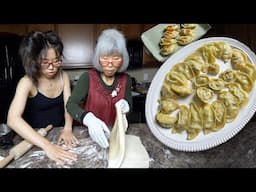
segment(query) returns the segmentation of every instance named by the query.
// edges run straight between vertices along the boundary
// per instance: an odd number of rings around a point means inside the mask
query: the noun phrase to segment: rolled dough
[[[149,156],[145,148],[141,142],[139,137],[132,135],[126,135],[125,133],[128,127],[128,123],[125,114],[122,114],[120,107],[116,106],[115,105],[116,111],[116,119],[110,135],[109,157],[108,164],[108,168],[148,168],[149,166]]]

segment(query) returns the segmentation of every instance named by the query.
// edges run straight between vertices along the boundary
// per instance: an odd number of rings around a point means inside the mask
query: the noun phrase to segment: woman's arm
[[[76,160],[76,155],[71,153],[67,151],[69,149],[67,148],[65,149],[51,143],[44,137],[42,136],[33,129],[22,117],[25,108],[26,102],[30,92],[33,88],[34,87],[32,81],[26,76],[19,81],[19,82],[17,86],[15,95],[13,99],[8,112],[7,123],[10,128],[11,128],[18,134],[23,138],[29,142],[41,148],[45,151],[47,156],[57,162],[62,164],[66,161],[71,160]]]
[[[65,144],[65,145],[70,146],[68,147],[75,146],[78,142],[78,141],[74,135],[73,136],[72,129],[72,124],[73,120],[71,116],[67,111],[66,106],[68,99],[69,98],[71,94],[70,81],[69,77],[67,73],[63,71],[63,75],[64,87],[63,92],[64,98],[63,96],[64,101],[64,105],[65,113],[64,112],[65,119],[65,123],[64,127],[63,132],[60,136],[58,140],[58,145],[63,140]]]
[[[68,100],[67,105],[67,110],[74,119],[81,123],[82,123],[82,118],[86,113],[86,111],[85,110],[81,108],[81,102],[83,102],[85,101],[88,94],[89,84],[89,76],[88,72],[84,72],[80,77],[76,85],[72,91],[71,95]]]

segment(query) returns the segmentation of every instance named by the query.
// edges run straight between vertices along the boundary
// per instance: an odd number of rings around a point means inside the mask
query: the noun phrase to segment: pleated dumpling
[[[204,134],[207,134],[213,131],[216,126],[216,121],[215,112],[211,105],[210,104],[206,104],[202,109],[203,126],[203,130]]]
[[[173,126],[177,120],[178,119],[174,116],[168,115],[170,114],[166,114],[159,112],[156,115],[156,120],[159,125],[163,128],[169,128],[173,127]]]
[[[221,91],[218,96],[218,99],[223,102],[226,108],[226,122],[231,122],[235,119],[238,114],[240,109],[239,98],[231,93],[230,91]]]
[[[232,48],[228,43],[224,42],[220,42],[216,43],[216,46],[219,48],[218,57],[226,63],[227,62],[231,60],[232,54]]]
[[[249,63],[245,63],[247,64],[236,64],[234,68],[234,69],[239,70],[247,74],[253,81],[256,80],[256,68],[253,64]]]
[[[238,65],[244,64],[248,62],[247,56],[242,50],[234,48],[232,48],[232,53],[231,62],[235,69],[237,64]]]
[[[249,93],[252,90],[253,86],[253,81],[246,73],[239,71],[238,71],[235,73],[236,77],[236,82],[238,82],[241,86],[243,89],[244,90]]]
[[[193,102],[191,102],[190,105],[190,112],[191,118],[189,128],[187,130],[187,139],[190,140],[196,137],[203,129],[203,124],[201,115],[200,110],[197,105]]]
[[[215,100],[211,105],[215,113],[216,122],[216,126],[212,129],[215,131],[217,131],[224,127],[226,122],[226,108],[223,102],[219,100]]]
[[[170,84],[182,85],[187,86],[189,85],[188,81],[185,76],[181,73],[175,72],[176,71],[171,71],[168,73],[167,74],[165,78],[165,81]]]
[[[172,133],[179,133],[187,129],[190,123],[190,111],[188,107],[184,105],[180,105],[178,114],[177,115],[177,122],[175,124],[173,130],[172,128]]]
[[[230,92],[238,98],[239,102],[240,105],[243,106],[248,102],[248,93],[243,90],[240,85],[240,84],[233,82],[234,83],[229,83],[227,86]]]
[[[169,98],[161,98],[159,101],[159,110],[163,113],[168,114],[176,110],[179,106],[178,102],[176,100]]]
[[[171,84],[171,88],[174,93],[181,97],[187,96],[192,94],[193,93],[193,89],[187,86],[181,85],[179,85]]]
[[[178,73],[182,73],[188,80],[192,79],[194,76],[193,72],[192,71],[192,70],[189,65],[183,62],[182,63],[178,63],[173,66],[171,70],[171,72],[174,71]]]
[[[215,75],[217,75],[219,73],[220,69],[220,68],[219,64],[215,63],[210,63],[208,67],[208,74]]]
[[[171,87],[170,86],[170,85],[165,82],[163,83],[165,84],[163,84],[160,92],[161,96],[162,97],[167,98],[171,98],[175,99],[178,98],[178,95],[172,91]]]

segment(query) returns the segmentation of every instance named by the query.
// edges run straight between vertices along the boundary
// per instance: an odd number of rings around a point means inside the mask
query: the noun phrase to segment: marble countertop
[[[224,143],[208,150],[197,152],[185,152],[174,150],[163,144],[153,135],[147,125],[148,124],[130,124],[126,133],[128,134],[139,136],[149,155],[150,159],[150,168],[252,168],[256,167],[256,122],[250,121],[239,133]],[[77,126],[79,127],[74,127],[74,133],[81,143],[72,151],[78,154],[78,161],[72,164],[65,166],[67,168],[105,168],[107,165],[107,150],[102,149],[96,144],[92,142],[86,128]],[[56,164],[56,163],[49,159],[41,149],[37,147],[33,147],[30,151],[20,158],[11,162],[6,168],[62,168]],[[53,128],[47,135],[47,138],[53,142],[57,142],[56,141],[62,128],[60,127]],[[4,157],[8,155],[8,150],[0,150],[0,155]],[[15,143],[18,143],[20,140],[16,138]]]

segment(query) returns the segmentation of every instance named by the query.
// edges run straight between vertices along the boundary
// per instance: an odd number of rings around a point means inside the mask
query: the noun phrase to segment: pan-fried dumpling
[[[180,29],[180,25],[176,24],[172,24],[174,25],[168,25],[164,28],[164,32],[168,31],[172,31],[176,30],[176,31]]]
[[[159,110],[163,113],[168,114],[176,110],[179,106],[179,105],[176,100],[169,98],[161,98],[159,101]]]
[[[202,111],[203,123],[203,130],[204,134],[207,134],[213,131],[216,126],[216,119],[214,109],[210,106],[212,105],[208,104],[204,106]]]
[[[180,45],[186,45],[192,42],[193,40],[193,36],[185,35],[187,36],[179,36],[177,39],[177,43]]]
[[[187,129],[190,123],[190,111],[188,107],[184,105],[181,105],[179,109],[180,109],[177,115],[177,122],[175,124],[173,130],[172,128],[172,133],[179,133]]]
[[[175,44],[163,45],[160,49],[160,51],[161,55],[165,56],[169,55],[175,51],[177,47],[177,46],[176,42]]]
[[[175,39],[179,34],[179,31],[175,30],[171,31],[170,30],[166,30],[163,34],[164,37]]]
[[[201,102],[202,101],[204,103],[209,103],[213,97],[214,96],[214,92],[210,89],[205,87],[199,87],[196,92],[197,96]]]
[[[197,25],[198,24],[181,24],[181,27],[189,29],[195,29]]]
[[[226,122],[226,108],[223,102],[219,100],[215,100],[211,105],[212,106],[215,113],[216,121],[216,127],[213,128],[214,131],[217,131],[224,127]]]
[[[211,78],[209,81],[208,87],[209,86],[212,90],[217,91],[219,91],[223,89],[225,87],[225,83],[222,79],[218,78]]]
[[[165,113],[158,112],[156,115],[156,120],[159,125],[163,128],[169,128],[173,127],[174,124],[177,120],[177,118],[168,114],[163,114]]]
[[[184,36],[193,36],[194,34],[194,30],[187,28],[183,28],[182,30],[181,28],[179,35]]]
[[[236,75],[236,82],[238,82],[241,86],[243,89],[244,90],[249,93],[252,90],[253,86],[253,81],[246,73],[239,71],[237,71],[235,75]]]
[[[175,44],[177,43],[177,40],[175,39],[169,38],[164,36],[162,37],[161,38],[159,44],[161,46]]]

